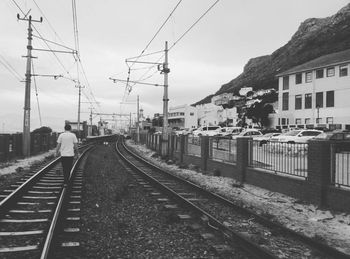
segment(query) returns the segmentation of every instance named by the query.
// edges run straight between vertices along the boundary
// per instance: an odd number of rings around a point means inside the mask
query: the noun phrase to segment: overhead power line
[[[188,30],[187,30],[171,45],[173,46],[170,46],[169,50],[171,50],[185,35],[200,21],[214,6],[221,0],[216,0],[200,17],[190,26]]]
[[[0,62],[5,68],[6,69],[19,81],[23,81],[23,78],[21,76],[13,67],[1,54],[0,56]]]
[[[48,18],[47,18],[42,10],[36,2],[37,1],[33,0],[34,3],[38,9],[41,13],[45,20],[48,24],[51,29],[59,40],[63,43],[65,42],[60,38],[60,37],[54,28],[51,24]]]
[[[34,75],[33,79],[35,88],[36,98],[38,108],[38,112],[39,116],[40,126],[42,126],[42,120],[40,107],[39,103],[38,90],[36,81],[36,77]],[[33,59],[32,61],[31,59],[32,67],[33,74],[35,74],[34,67]]]
[[[173,9],[161,26],[159,28],[152,38],[147,44],[145,48],[142,50],[140,55],[136,57],[136,60],[141,57],[153,41],[165,25],[168,21],[172,15],[178,7],[182,1],[183,0],[180,0]],[[129,66],[132,67],[134,63],[133,63]]]

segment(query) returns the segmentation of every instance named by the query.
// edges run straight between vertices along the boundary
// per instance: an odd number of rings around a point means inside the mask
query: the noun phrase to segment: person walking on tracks
[[[61,161],[63,169],[64,180],[64,184],[67,185],[68,183],[70,172],[72,168],[73,164],[74,155],[76,154],[79,155],[78,146],[78,142],[77,138],[75,134],[71,132],[71,125],[67,124],[64,126],[65,132],[61,133],[58,138],[57,140],[56,155],[57,156],[61,155]]]

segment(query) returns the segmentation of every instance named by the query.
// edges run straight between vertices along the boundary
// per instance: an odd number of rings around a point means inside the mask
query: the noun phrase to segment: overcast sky
[[[169,106],[191,104],[217,91],[220,87],[240,74],[249,59],[255,57],[271,53],[288,42],[301,23],[308,18],[321,18],[333,15],[341,8],[348,4],[349,0],[296,0],[292,1],[272,0],[221,0],[215,6],[196,26],[169,51]],[[89,100],[93,100],[92,94],[99,104],[94,104],[94,113],[113,113],[124,114],[136,111],[136,95],[140,96],[140,105],[144,110],[145,115],[152,117],[154,113],[162,113],[163,87],[135,84],[129,94],[125,94],[125,84],[111,82],[110,77],[126,80],[128,69],[125,59],[139,55],[149,42],[180,0],[76,0],[80,56],[87,79],[80,73],[79,78],[84,86],[81,110],[81,120],[89,120]],[[16,19],[17,12],[22,14],[15,3],[26,13],[30,10],[33,19],[45,18],[42,23],[34,23],[35,27],[44,38],[74,49],[73,17],[71,0],[0,0],[0,85],[1,89],[0,102],[0,132],[22,131],[24,96],[24,82],[20,82],[19,77],[24,78],[26,61],[23,57],[26,53],[28,23]],[[48,125],[55,130],[62,131],[64,120],[77,121],[78,107],[78,90],[72,80],[78,79],[74,57],[70,54],[53,54],[49,52],[33,51],[34,61],[34,73],[42,75],[62,75],[66,78],[35,77],[43,127]],[[164,50],[165,40],[171,47],[195,21],[213,4],[216,0],[183,0],[160,32],[148,47],[145,53],[151,53]],[[145,83],[163,84],[163,76],[158,72],[156,67],[149,69],[149,64],[133,64],[129,80],[138,80],[146,78]],[[31,110],[31,130],[40,127],[39,114],[34,81],[32,81]],[[138,59],[147,62],[164,62],[163,52]],[[42,40],[33,38],[33,48],[48,48]],[[64,48],[50,44],[51,49],[64,50]],[[3,65],[12,66],[15,72],[11,73]],[[101,117],[94,115],[94,123]],[[103,119],[111,119],[111,116],[102,116]],[[39,34],[34,30],[34,36]]]

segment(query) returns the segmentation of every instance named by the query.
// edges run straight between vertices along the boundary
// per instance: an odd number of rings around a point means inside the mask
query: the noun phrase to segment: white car
[[[235,139],[239,137],[255,137],[264,135],[258,130],[256,129],[247,129],[245,130],[244,130],[240,133],[236,135],[234,135],[233,134],[232,139]]]
[[[221,127],[219,126],[202,126],[192,132],[193,135],[196,136],[215,136],[219,134]]]
[[[323,132],[324,131],[309,129],[304,129],[306,130],[300,129],[302,130],[293,130],[275,137],[273,137],[269,140],[272,142],[292,143],[307,143],[309,140],[314,138]]]
[[[218,135],[218,136],[223,137],[231,138],[232,135],[236,135],[240,133],[242,130],[242,128],[240,127],[222,127],[219,132]]]
[[[274,132],[276,133],[267,133],[263,135],[259,135],[255,137],[252,138],[257,141],[258,141],[260,145],[262,145],[267,143],[272,139],[270,138],[276,137],[282,134],[280,133]]]

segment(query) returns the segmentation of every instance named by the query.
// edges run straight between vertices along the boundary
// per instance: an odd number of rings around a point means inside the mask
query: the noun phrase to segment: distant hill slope
[[[311,18],[304,21],[300,26],[289,42],[269,55],[262,56],[250,59],[244,68],[244,71],[237,77],[224,85],[214,94],[209,96],[194,104],[194,105],[208,103],[210,102],[212,96],[226,92],[230,93],[232,92],[237,94],[242,87],[253,87],[253,90],[273,88],[278,89],[278,82],[275,75],[288,69],[306,62],[320,56],[334,52],[345,50],[350,48],[350,3],[334,15],[326,18]]]

